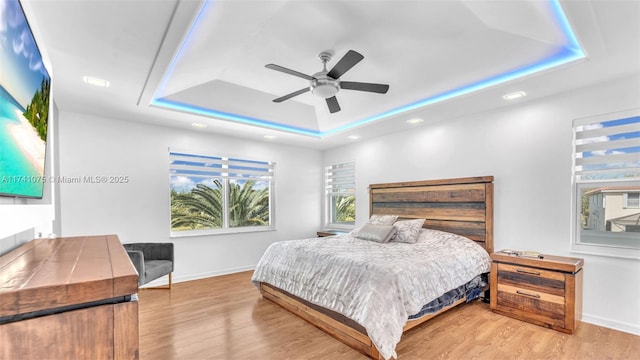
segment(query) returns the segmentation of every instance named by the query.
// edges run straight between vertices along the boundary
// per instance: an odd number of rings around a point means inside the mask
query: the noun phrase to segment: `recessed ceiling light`
[[[360,136],[358,135],[352,135],[348,136],[348,139],[353,140],[361,139],[360,138]]]
[[[100,87],[110,87],[110,82],[106,80],[103,79],[90,76],[84,76],[83,79],[84,82],[90,85]]]
[[[191,124],[192,127],[197,128],[206,128],[207,126],[206,124],[194,122],[194,123]]]
[[[422,123],[424,120],[420,118],[411,118],[413,119],[406,120],[406,123],[413,125],[416,125]]]
[[[526,96],[526,93],[522,91],[516,91],[518,92],[514,92],[503,95],[503,99],[508,100],[514,100]]]
[[[264,135],[263,137],[268,140],[272,140],[276,139],[276,136],[274,135]]]

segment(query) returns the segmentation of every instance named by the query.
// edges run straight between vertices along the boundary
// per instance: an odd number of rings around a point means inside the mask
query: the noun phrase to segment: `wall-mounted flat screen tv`
[[[41,55],[19,0],[0,0],[0,195],[15,197],[42,198],[45,181],[45,161],[49,114],[50,77],[43,63]]]

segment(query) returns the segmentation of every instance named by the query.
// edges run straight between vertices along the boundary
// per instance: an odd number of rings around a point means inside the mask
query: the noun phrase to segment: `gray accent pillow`
[[[393,225],[396,220],[397,220],[398,216],[396,215],[371,215],[371,216],[368,222],[369,224],[382,225]]]
[[[389,241],[394,242],[411,243],[416,243],[420,234],[420,230],[421,230],[426,219],[417,219],[413,220],[404,220],[395,222],[393,226],[396,230],[396,235]]]
[[[396,232],[395,226],[391,225],[381,225],[371,224],[367,223],[356,232],[355,237],[363,240],[372,241],[380,243],[387,243]]]

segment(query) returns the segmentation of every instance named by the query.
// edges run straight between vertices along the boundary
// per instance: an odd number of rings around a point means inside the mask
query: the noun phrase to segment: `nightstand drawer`
[[[504,264],[497,264],[498,271],[497,296],[497,307],[503,311],[521,316],[534,317],[537,322],[560,327],[565,327],[565,277],[563,273],[520,265]]]
[[[502,311],[520,317],[524,317],[536,320],[537,323],[550,325],[552,327],[565,327],[565,298],[560,296],[552,295],[541,292],[537,292],[522,288],[505,285],[498,285],[496,304],[497,308]]]
[[[551,294],[544,292],[539,292],[525,287],[519,286],[512,286],[504,284],[498,284],[498,292],[502,292],[511,294],[522,298],[534,300],[538,300],[542,302],[548,302],[553,303],[560,304],[564,306],[565,301],[564,296],[560,296]]]
[[[564,297],[565,293],[565,277],[563,273],[524,266],[505,264],[498,264],[498,284],[521,288],[528,293],[542,293]]]

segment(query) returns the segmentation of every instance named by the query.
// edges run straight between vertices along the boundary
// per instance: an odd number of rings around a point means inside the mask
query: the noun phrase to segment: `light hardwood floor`
[[[250,283],[251,271],[174,284],[172,290],[142,290],[139,295],[140,356],[141,360],[172,359],[316,359],[363,360],[367,358],[296,316],[260,296],[259,291]],[[640,359],[640,337],[585,323],[581,324],[574,335],[568,335],[492,313],[488,304],[475,301],[447,312],[405,333],[396,350],[400,360],[453,359]]]

